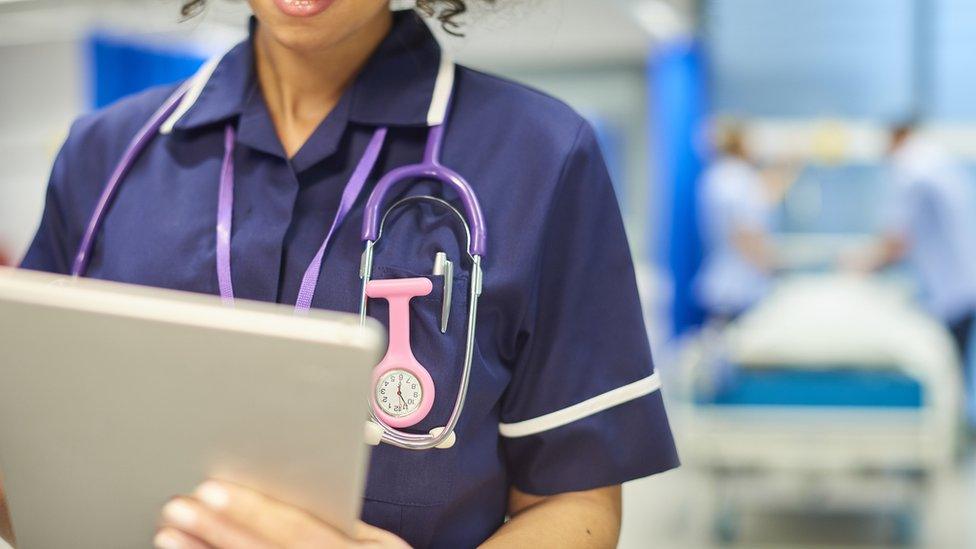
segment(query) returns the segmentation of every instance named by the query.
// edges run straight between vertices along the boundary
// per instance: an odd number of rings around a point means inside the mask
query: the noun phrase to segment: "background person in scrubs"
[[[883,232],[876,244],[858,258],[848,259],[852,266],[861,270],[876,270],[903,260],[907,261],[917,281],[923,305],[951,331],[961,357],[966,358],[976,305],[976,198],[973,181],[963,166],[941,147],[917,133],[913,124],[909,123],[893,128],[889,153],[889,177],[891,182],[886,203]]]
[[[775,258],[770,239],[773,208],[785,192],[785,185],[774,184],[774,180],[765,176],[756,166],[747,149],[742,129],[737,123],[727,121],[719,124],[714,136],[719,155],[702,175],[699,208],[700,229],[705,247],[705,256],[696,283],[697,296],[711,319],[721,322],[734,319],[759,301],[768,291]]]
[[[301,511],[236,486],[211,481],[166,505],[156,543],[160,547],[476,546],[612,547],[619,533],[622,483],[676,467],[677,459],[647,341],[630,252],[613,188],[591,126],[567,106],[529,88],[458,66],[443,152],[443,163],[468,178],[481,201],[488,229],[488,249],[471,383],[453,448],[417,452],[382,444],[372,450],[360,531],[351,540]],[[87,276],[213,294],[218,292],[215,254],[218,183],[226,136],[235,134],[232,257],[233,290],[238,298],[294,303],[304,274],[335,217],[341,194],[377,127],[389,127],[389,135],[366,191],[388,170],[421,160],[438,82],[443,82],[442,52],[420,16],[413,12],[390,13],[387,0],[250,0],[255,15],[249,37],[193,83],[192,103],[149,143],[121,185],[95,241]],[[170,86],[144,92],[77,120],[53,168],[43,218],[23,267],[66,273],[102,189],[132,136],[175,89]],[[462,251],[445,213],[418,207],[403,211],[386,231],[373,269],[377,279],[429,276],[438,250],[458,259]],[[454,299],[448,334],[440,334],[440,283],[434,293],[411,306],[414,352],[446,394],[415,430],[426,432],[449,416],[460,374],[466,299]],[[358,310],[363,194],[336,233],[323,262],[313,306],[351,312]],[[466,3],[456,0],[425,0],[417,6],[452,31]],[[423,182],[408,191],[458,200],[439,185]],[[466,296],[467,272],[455,272],[455,295]],[[385,310],[379,302],[369,311],[385,322]]]

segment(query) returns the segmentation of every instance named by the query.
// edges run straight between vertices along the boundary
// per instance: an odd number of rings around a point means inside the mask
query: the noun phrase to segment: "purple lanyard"
[[[166,119],[173,114],[186,93],[185,84],[159,108],[130,142],[102,192],[87,226],[71,268],[71,276],[83,276],[91,258],[95,236],[122,181],[133,167],[138,157],[158,131]],[[341,225],[354,205],[377,161],[387,134],[387,128],[381,126],[374,133],[363,155],[344,189],[336,215],[326,236],[313,260],[305,271],[295,307],[297,312],[310,310],[325,253],[336,231]],[[234,187],[234,168],[233,157],[235,148],[236,134],[233,124],[227,124],[224,135],[224,152],[220,175],[216,232],[216,257],[218,284],[221,298],[227,303],[233,303],[234,295],[231,273],[231,239]]]
[[[296,311],[304,312],[309,310],[314,296],[324,256],[335,233],[351,211],[377,161],[387,134],[387,128],[381,126],[374,133],[363,155],[343,191],[338,209],[329,230],[315,256],[304,273],[295,307]],[[229,124],[225,131],[225,151],[221,172],[219,188],[216,233],[217,240],[216,253],[218,284],[222,300],[226,303],[233,303],[234,294],[231,276],[231,240],[234,185],[234,173],[233,156],[235,140],[235,129]]]

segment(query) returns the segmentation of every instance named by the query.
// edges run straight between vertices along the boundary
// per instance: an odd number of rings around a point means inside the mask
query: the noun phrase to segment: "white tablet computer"
[[[354,315],[314,311],[297,317],[290,306],[240,302],[231,308],[212,297],[9,270],[0,270],[0,468],[19,548],[129,548],[150,546],[162,504],[175,494],[187,493],[208,476],[233,481],[308,510],[340,528],[351,529],[359,514],[367,455],[364,434],[369,375],[386,345],[382,327],[372,322],[362,329]]]

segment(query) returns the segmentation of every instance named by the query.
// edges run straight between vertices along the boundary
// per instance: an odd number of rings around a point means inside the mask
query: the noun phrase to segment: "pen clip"
[[[443,276],[443,287],[442,300],[441,323],[440,328],[442,333],[446,333],[450,315],[453,284],[453,264],[447,257],[446,252],[436,252],[434,263],[433,274]]]

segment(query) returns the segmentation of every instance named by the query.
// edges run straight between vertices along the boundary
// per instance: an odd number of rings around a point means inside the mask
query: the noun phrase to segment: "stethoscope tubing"
[[[483,274],[481,260],[487,249],[486,224],[481,206],[472,187],[463,177],[439,162],[447,115],[442,121],[429,129],[423,162],[394,169],[381,178],[366,200],[361,236],[366,245],[361,262],[362,293],[360,301],[360,319],[365,322],[367,306],[366,287],[371,277],[375,245],[381,236],[383,225],[389,213],[414,199],[426,199],[453,212],[465,229],[466,249],[471,261],[471,276],[464,360],[458,394],[450,417],[444,427],[427,434],[410,433],[389,426],[370,409],[371,421],[382,428],[381,440],[401,448],[420,450],[443,446],[452,438],[465,402],[473,361],[478,300],[481,294]],[[163,124],[177,111],[189,90],[189,80],[170,95],[130,141],[101,194],[81,240],[71,268],[72,276],[84,276],[90,262],[96,236],[121,184]],[[234,154],[237,132],[232,124],[227,124],[224,134],[224,149],[219,180],[216,231],[216,268],[220,296],[225,303],[233,303],[234,295],[231,266],[231,246],[234,188]],[[340,206],[326,237],[305,273],[296,303],[296,311],[303,312],[310,308],[326,251],[335,233],[355,203],[377,161],[387,135],[387,128],[381,126],[374,133],[363,156],[343,191]],[[463,205],[464,214],[444,200],[430,196],[408,197],[397,202],[381,216],[380,212],[387,197],[398,184],[412,180],[435,180],[454,190]],[[446,111],[451,107],[448,99]]]
[[[413,450],[427,450],[448,444],[460,419],[470,382],[470,375],[472,370],[476,334],[478,301],[482,292],[483,274],[480,254],[471,254],[473,233],[463,214],[452,205],[444,200],[433,196],[420,195],[402,198],[387,209],[377,225],[376,238],[367,242],[362,256],[360,274],[362,281],[362,290],[360,304],[360,323],[365,324],[367,316],[367,297],[366,290],[371,278],[375,248],[383,233],[383,229],[388,218],[392,213],[414,201],[426,201],[451,212],[464,229],[469,259],[471,263],[471,277],[469,285],[468,310],[462,373],[454,406],[448,420],[444,426],[433,430],[428,434],[419,434],[409,433],[392,427],[380,420],[370,406],[370,419],[383,429],[381,440],[397,447]]]
[[[155,112],[131,140],[100,195],[94,211],[89,220],[73,261],[70,273],[74,276],[83,276],[89,265],[96,235],[100,228],[108,209],[122,182],[134,165],[138,157],[144,150],[166,120],[176,111],[187,92],[190,85],[189,81],[178,88]]]
[[[455,191],[461,201],[470,224],[471,237],[468,247],[469,255],[485,256],[487,244],[486,226],[482,209],[473,189],[469,183],[455,171],[441,164],[440,155],[443,139],[445,119],[444,123],[430,128],[423,162],[394,169],[381,178],[370,195],[365,206],[362,232],[361,237],[363,241],[375,241],[378,237],[383,202],[394,187],[403,182],[416,179],[437,180]]]

